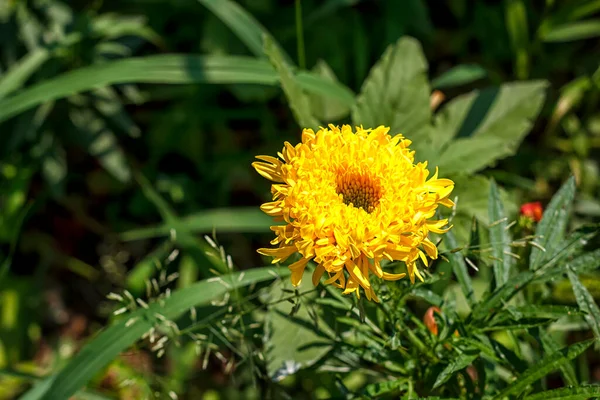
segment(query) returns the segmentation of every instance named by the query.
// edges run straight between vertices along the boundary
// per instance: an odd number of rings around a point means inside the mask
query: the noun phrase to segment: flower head
[[[278,247],[258,249],[259,253],[273,257],[273,263],[281,262],[297,252],[302,257],[290,265],[292,284],[299,285],[308,261],[313,260],[317,265],[311,279],[316,286],[324,273],[329,275],[324,284],[333,284],[344,289],[344,294],[355,292],[359,297],[361,286],[368,298],[378,301],[369,279],[371,274],[385,280],[402,279],[406,274],[395,274],[383,271],[382,260],[405,262],[411,282],[417,277],[423,280],[416,263],[420,259],[426,267],[429,258],[437,259],[437,248],[428,238],[429,232],[442,233],[447,231],[447,219],[432,220],[439,204],[449,207],[454,206],[449,196],[455,184],[451,180],[437,178],[437,172],[428,180],[427,162],[414,164],[414,151],[409,150],[410,141],[399,135],[392,137],[388,134],[389,128],[381,126],[375,129],[357,128],[355,134],[350,126],[345,125],[340,128],[330,125],[315,132],[311,129],[305,129],[302,134],[302,142],[294,146],[287,142],[277,158],[269,156],[256,156],[260,160],[252,164],[259,174],[274,182],[271,189],[273,201],[262,205],[261,210],[286,224],[271,227],[277,237],[270,243]]]

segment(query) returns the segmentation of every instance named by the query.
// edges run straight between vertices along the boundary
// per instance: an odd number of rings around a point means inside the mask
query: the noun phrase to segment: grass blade
[[[273,225],[272,219],[255,207],[242,207],[238,208],[227,208],[207,210],[192,214],[182,218],[177,221],[191,233],[210,233],[214,228],[218,232],[245,232],[250,233],[269,232],[269,225]],[[169,235],[172,224],[165,223],[160,225],[131,230],[121,233],[121,240],[126,241],[132,241],[160,237]]]
[[[112,84],[130,83],[189,84],[193,83],[216,84],[251,83],[269,85],[278,85],[279,81],[278,75],[268,61],[250,57],[230,56],[159,55],[144,57],[136,57],[89,66],[68,72],[30,87],[15,95],[0,100],[0,122],[42,103],[62,98],[77,93]],[[298,85],[304,89],[320,94],[336,97],[345,104],[352,106],[355,101],[352,92],[340,84],[305,72],[297,77]]]
[[[571,177],[561,188],[558,192],[552,199],[544,213],[542,219],[536,229],[537,242],[546,250],[544,251],[537,247],[532,247],[530,257],[530,269],[535,270],[541,266],[543,262],[552,257],[562,242],[566,231],[567,223],[575,193],[575,178]]]
[[[505,284],[509,278],[513,259],[505,253],[510,252],[510,244],[511,240],[509,232],[506,228],[508,224],[503,205],[498,188],[494,180],[490,181],[490,190],[488,208],[489,219],[490,223],[489,234],[494,258],[493,261],[493,269],[495,278],[496,288]]]
[[[264,51],[270,60],[275,69],[279,75],[281,85],[297,122],[301,128],[311,128],[316,129],[323,124],[312,115],[311,105],[308,96],[303,91],[297,81],[291,69],[284,59],[273,41],[268,36],[264,36]]]
[[[127,315],[131,317],[137,316],[140,320],[126,328],[128,318],[124,318],[101,332],[90,342],[84,346],[81,350],[57,375],[50,378],[51,383],[40,396],[34,398],[55,399],[64,399],[69,398],[85,385],[101,369],[113,360],[119,353],[135,343],[143,334],[153,327],[157,319],[154,313],[158,313],[168,319],[174,319],[186,312],[192,307],[205,304],[224,295],[229,290],[246,286],[256,282],[272,280],[275,274],[282,276],[289,274],[288,269],[265,268],[258,268],[241,273],[237,273],[221,277],[223,281],[227,282],[228,287],[215,282],[205,280],[194,284],[186,288],[175,291],[170,297],[166,298],[162,307],[157,303],[151,304],[149,309],[142,309]]]
[[[200,3],[206,7],[234,32],[238,37],[249,49],[253,53],[258,57],[264,57],[263,44],[263,36],[267,36],[277,48],[281,54],[283,59],[289,64],[293,64],[292,60],[276,42],[272,35],[266,29],[266,28],[241,6],[235,2],[230,0],[199,0]]]
[[[544,358],[527,370],[515,381],[493,398],[499,400],[516,393],[520,394],[528,386],[532,383],[540,379],[558,368],[565,363],[576,358],[586,350],[593,342],[593,340],[588,340],[571,345]]]
[[[467,267],[463,256],[459,250],[448,254],[448,258],[453,269],[454,274],[458,281],[468,303],[472,307],[475,302],[475,299],[471,277],[469,276]],[[450,250],[457,249],[458,245],[455,237],[451,230],[445,234],[445,240],[447,244],[447,248]]]

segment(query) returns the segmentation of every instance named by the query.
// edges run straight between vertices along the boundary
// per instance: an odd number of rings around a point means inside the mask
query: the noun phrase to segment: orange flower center
[[[336,183],[336,192],[342,195],[342,200],[344,204],[357,208],[361,208],[370,214],[377,207],[382,196],[382,188],[378,179],[365,174],[349,171],[342,172],[337,174]]]

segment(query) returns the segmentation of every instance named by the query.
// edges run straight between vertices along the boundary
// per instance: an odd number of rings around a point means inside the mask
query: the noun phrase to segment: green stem
[[[295,3],[296,28],[297,44],[297,50],[298,62],[300,69],[306,69],[305,53],[303,31],[303,30],[301,0],[296,0]]]

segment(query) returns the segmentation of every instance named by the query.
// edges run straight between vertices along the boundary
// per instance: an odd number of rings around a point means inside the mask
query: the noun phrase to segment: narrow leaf
[[[279,74],[281,85],[297,122],[301,128],[311,128],[316,129],[322,125],[312,114],[311,106],[308,95],[304,93],[297,81],[291,69],[282,57],[281,54],[271,39],[266,36],[264,38],[264,50],[278,74]]]
[[[198,83],[219,84],[248,83],[279,85],[278,75],[267,61],[250,57],[230,56],[159,55],[154,56],[129,58],[90,66],[71,71],[32,86],[14,95],[0,100],[0,122],[42,103],[108,85],[123,83],[151,83],[184,84]],[[303,72],[297,76],[298,83],[303,89],[320,94],[337,97],[346,104],[351,106],[354,102],[354,97],[351,91],[340,84]]]
[[[104,330],[82,348],[80,352],[56,375],[47,379],[52,382],[40,396],[46,399],[63,399],[70,398],[80,389],[100,370],[110,363],[119,353],[135,343],[141,336],[159,322],[155,314],[157,313],[170,320],[175,319],[193,307],[205,304],[224,295],[229,290],[249,285],[258,282],[272,280],[275,275],[285,276],[289,274],[288,269],[259,268],[218,278],[226,284],[205,280],[194,284],[186,288],[175,291],[169,298],[165,298],[162,307],[158,302],[151,304],[149,309],[140,309],[129,314],[118,322]],[[136,322],[126,327],[127,320],[137,317]]]
[[[51,54],[49,50],[45,48],[37,48],[26,55],[0,77],[0,99],[5,97],[22,86],[29,77],[43,64],[47,61]]]
[[[584,385],[580,386],[560,388],[546,391],[524,397],[523,400],[583,400],[600,396],[600,385]]]
[[[255,207],[242,207],[238,208],[229,208],[205,210],[187,216],[180,219],[179,223],[183,226],[191,233],[210,233],[214,229],[218,232],[244,232],[248,233],[269,232],[269,225],[273,225],[272,219]],[[165,223],[160,225],[126,231],[120,234],[121,240],[126,241],[140,240],[145,239],[168,236],[174,225]]]
[[[457,356],[438,376],[433,386],[433,390],[437,388],[451,378],[453,374],[465,368],[470,365],[479,357],[478,353],[474,354],[470,353],[462,353]]]
[[[477,304],[473,311],[473,318],[476,320],[481,320],[485,319],[503,307],[504,303],[508,302],[512,297],[533,279],[534,275],[531,271],[525,271],[508,280],[504,285],[499,287],[493,292],[489,298]]]
[[[600,340],[600,310],[593,297],[585,286],[581,282],[578,277],[574,272],[572,268],[568,266],[567,274],[571,283],[576,300],[579,306],[586,314],[585,318],[593,332],[597,340]]]
[[[460,251],[451,252],[453,250],[458,248],[458,244],[452,231],[448,231],[445,235],[446,248],[450,251],[448,258],[453,269],[454,274],[459,283],[463,293],[469,305],[472,307],[475,302],[475,299],[472,282],[467,269],[466,263],[463,256]]]
[[[247,47],[258,57],[264,57],[265,55],[263,48],[263,36],[267,36],[278,50],[285,62],[291,64],[292,62],[290,58],[281,47],[276,42],[272,35],[267,31],[265,27],[240,5],[234,1],[230,0],[197,0],[206,7],[230,28]]]
[[[581,21],[562,24],[551,29],[542,36],[542,40],[546,42],[567,42],[590,38],[596,37],[600,36],[600,19],[592,19],[594,20]]]
[[[593,339],[574,344],[550,355],[545,357],[523,373],[519,378],[498,394],[493,398],[499,400],[513,394],[520,394],[531,384],[557,369],[562,365],[576,358],[586,350],[593,342]]]
[[[539,329],[539,340],[541,343],[544,350],[544,354],[551,354],[559,350],[560,348],[559,344],[553,338],[549,332],[545,329]],[[569,385],[578,385],[577,375],[574,367],[572,363],[570,362],[561,365],[560,369],[566,384]]]
[[[372,398],[389,394],[394,393],[398,393],[407,389],[408,387],[407,379],[398,379],[396,380],[373,383],[366,386],[363,390],[363,394]]]
[[[496,287],[504,285],[509,278],[513,259],[505,253],[510,252],[511,236],[506,228],[508,223],[498,188],[493,179],[490,184],[490,192],[488,202],[488,210],[490,225],[489,232],[492,249],[492,253],[494,257],[493,262],[493,267]]]
[[[541,266],[544,262],[552,257],[563,241],[572,204],[575,194],[575,180],[572,176],[561,188],[558,192],[552,199],[544,213],[542,219],[536,229],[536,241],[544,250],[537,247],[532,247],[530,257],[530,270],[535,270]]]

